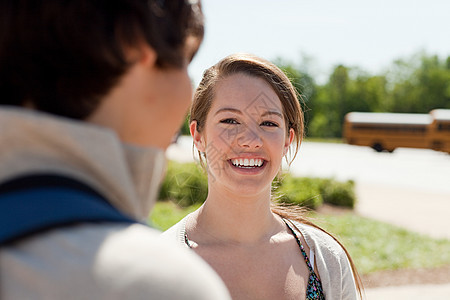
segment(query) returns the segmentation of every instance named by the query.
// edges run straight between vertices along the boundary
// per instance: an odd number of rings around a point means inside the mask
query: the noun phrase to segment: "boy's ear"
[[[129,46],[124,46],[124,51],[128,61],[132,64],[138,63],[144,65],[148,67],[152,67],[156,65],[157,58],[157,54],[155,50],[149,45],[142,41],[137,44],[139,45],[133,47]]]
[[[203,136],[198,130],[197,125],[198,125],[196,120],[195,120],[190,123],[190,132],[193,139],[194,144],[199,151],[201,152],[205,152],[206,149],[204,141]]]
[[[154,66],[156,63],[157,58],[157,54],[155,50],[153,48],[146,44],[144,44],[144,45],[140,47],[140,53],[139,62],[149,66]]]

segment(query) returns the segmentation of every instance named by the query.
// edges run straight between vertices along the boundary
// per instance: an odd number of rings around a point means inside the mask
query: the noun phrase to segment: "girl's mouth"
[[[264,165],[265,161],[263,159],[255,158],[257,159],[250,158],[252,159],[244,158],[237,158],[235,159],[230,159],[231,164],[236,167],[245,169],[249,169],[260,168]]]

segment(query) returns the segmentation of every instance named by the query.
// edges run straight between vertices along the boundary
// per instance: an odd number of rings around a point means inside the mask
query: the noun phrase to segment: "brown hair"
[[[197,121],[197,131],[202,132],[208,114],[215,96],[215,88],[222,79],[234,74],[241,73],[263,79],[270,85],[277,95],[281,102],[283,109],[284,118],[287,125],[287,133],[291,127],[294,131],[293,149],[290,149],[290,158],[288,163],[292,162],[297,154],[301,142],[304,134],[304,121],[303,112],[300,105],[301,98],[287,76],[275,65],[268,61],[253,55],[247,54],[233,54],[223,59],[213,66],[209,68],[204,72],[203,77],[194,95],[194,99],[190,111],[190,122]],[[272,212],[282,217],[308,225],[318,229],[330,235],[344,250],[350,262],[359,295],[362,299],[363,286],[360,277],[352,260],[347,250],[333,235],[316,225],[306,218],[304,209],[291,206],[283,206],[273,203],[272,206]],[[206,168],[204,160],[204,153],[199,153],[200,162],[203,168]]]
[[[190,122],[197,121],[197,130],[201,133],[204,125],[214,97],[215,88],[221,80],[231,75],[238,73],[242,73],[263,79],[270,85],[277,95],[280,100],[283,107],[283,112],[287,127],[287,133],[291,127],[294,131],[293,149],[290,149],[290,163],[294,160],[303,137],[304,130],[303,113],[299,102],[297,92],[290,82],[289,78],[276,66],[271,62],[250,54],[233,54],[223,59],[213,66],[207,69],[204,73],[201,81],[195,92],[193,101],[190,112]],[[203,167],[204,163],[201,153],[199,153],[200,161]]]
[[[0,2],[0,87],[1,97],[0,104],[22,106],[29,102],[38,110],[77,119],[86,119],[98,106],[101,100],[118,82],[132,64],[127,57],[125,49],[129,48],[133,49],[138,48],[143,42],[151,46],[157,54],[156,65],[161,68],[182,68],[185,62],[185,45],[192,36],[199,45],[203,37],[203,18],[200,1],[176,0],[166,1],[122,0],[118,1],[100,0],[96,1],[84,0],[39,0],[33,1],[9,0]]]

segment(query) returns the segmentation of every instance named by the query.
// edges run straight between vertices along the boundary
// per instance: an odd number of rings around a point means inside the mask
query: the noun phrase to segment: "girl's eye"
[[[227,124],[240,124],[237,121],[237,120],[230,118],[226,119],[224,119],[220,121],[220,123]]]
[[[265,121],[261,123],[262,126],[277,127],[278,127],[280,126],[276,123],[269,121]]]

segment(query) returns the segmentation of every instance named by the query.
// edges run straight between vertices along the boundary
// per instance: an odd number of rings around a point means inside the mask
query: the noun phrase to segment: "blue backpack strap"
[[[139,222],[125,215],[112,206],[104,197],[87,185],[74,179],[59,175],[45,175],[37,174],[13,179],[0,185],[0,245],[7,243],[53,228],[62,227],[84,222],[107,222],[136,223]]]

